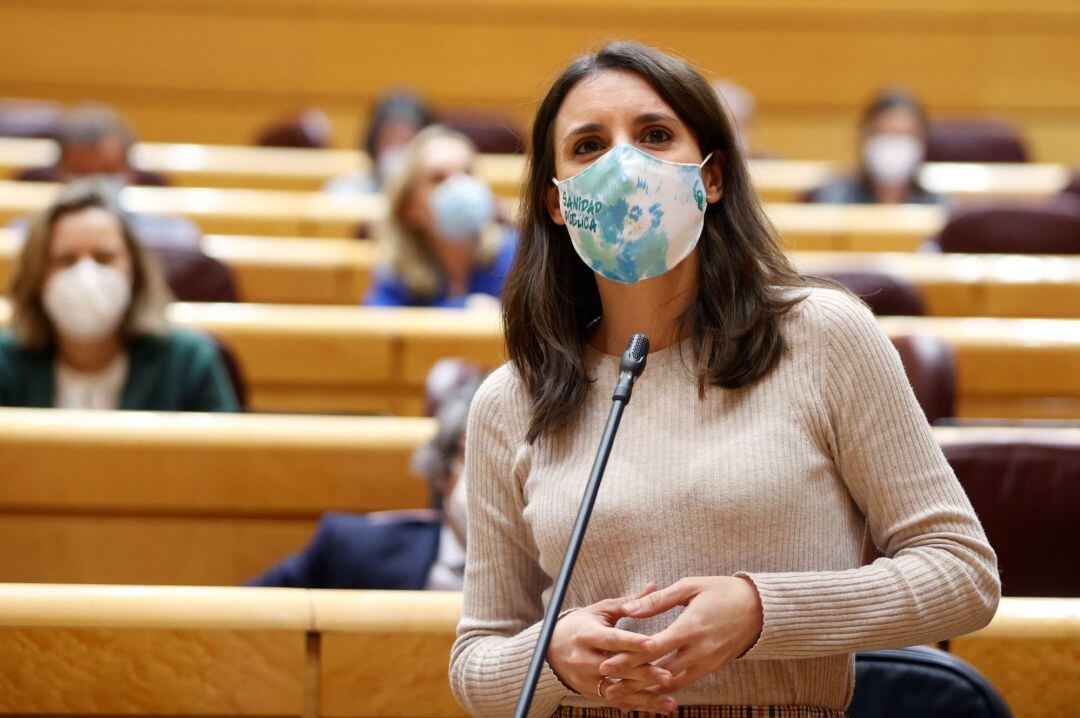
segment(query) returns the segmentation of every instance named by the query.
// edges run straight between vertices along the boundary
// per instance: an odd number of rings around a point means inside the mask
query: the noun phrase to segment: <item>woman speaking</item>
[[[792,270],[761,211],[732,131],[707,81],[686,63],[640,45],[617,43],[575,61],[554,81],[535,118],[518,254],[505,286],[503,311],[509,362],[487,380],[474,399],[467,437],[469,545],[463,614],[450,664],[452,690],[475,716],[510,716],[539,633],[539,623],[606,420],[621,353],[632,333],[645,332],[654,348],[620,430],[533,703],[532,716],[617,716],[619,709],[691,716],[843,716],[853,690],[853,651],[938,641],[987,624],[1000,598],[995,555],[913,396],[895,351],[861,302],[844,291],[814,284]],[[866,530],[887,557],[860,567],[861,544]]]

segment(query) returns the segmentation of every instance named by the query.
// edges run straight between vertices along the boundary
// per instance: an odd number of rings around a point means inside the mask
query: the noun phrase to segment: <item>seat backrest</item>
[[[40,100],[0,99],[0,136],[9,137],[38,138],[52,138],[57,135],[64,112],[63,106],[59,103]]]
[[[934,241],[942,252],[982,253],[1057,254],[1080,254],[1080,202],[1065,196],[1061,200],[1041,206],[1021,205],[993,205],[974,207],[961,211],[951,218]]]
[[[1007,121],[985,118],[931,120],[928,133],[926,160],[930,162],[1022,163],[1028,161],[1028,155],[1023,141],[1017,129]]]
[[[875,315],[925,315],[925,306],[920,290],[913,284],[901,278],[883,272],[871,271],[828,272],[827,276],[841,284],[866,302]]]
[[[525,151],[524,138],[513,119],[496,112],[474,111],[454,111],[441,114],[440,124],[463,134],[473,142],[480,153],[507,154],[519,154]]]
[[[152,251],[159,261],[164,273],[166,281],[177,300],[189,302],[235,302],[239,300],[237,289],[229,268],[218,260],[194,249],[154,246]]]
[[[328,116],[321,110],[314,108],[308,108],[286,118],[270,123],[258,132],[255,143],[260,146],[273,147],[308,148],[322,149],[332,145],[332,127]]]
[[[971,501],[998,556],[1003,594],[1012,596],[1080,597],[1080,572],[1077,568],[1078,547],[1080,543],[1080,445],[1048,440],[1037,442],[961,443],[946,445],[944,452]]]
[[[956,385],[955,353],[952,347],[942,339],[927,335],[893,337],[892,341],[897,350],[916,397],[928,420],[932,424],[955,415]]]
[[[856,657],[856,675],[854,695],[847,713],[852,718],[1011,718],[1011,711],[997,690],[974,667],[957,657],[937,649],[920,646],[860,653]]]

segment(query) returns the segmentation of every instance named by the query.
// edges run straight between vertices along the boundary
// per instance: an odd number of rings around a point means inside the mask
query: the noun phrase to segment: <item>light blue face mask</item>
[[[565,180],[552,180],[559,189],[562,212],[570,238],[579,256],[595,272],[613,281],[629,284],[660,275],[672,269],[691,253],[701,236],[707,202],[700,168],[712,157],[711,153],[700,164],[671,162],[657,158],[621,141],[586,169]]]
[[[459,242],[467,242],[475,239],[482,228],[492,221],[495,209],[493,195],[488,186],[479,180],[467,174],[457,174],[445,180],[434,189],[431,196],[431,208],[437,230],[446,238]]]

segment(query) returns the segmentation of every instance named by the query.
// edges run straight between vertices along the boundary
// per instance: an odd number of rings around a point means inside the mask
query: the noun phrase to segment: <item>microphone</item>
[[[590,475],[558,576],[555,582],[527,674],[521,690],[514,714],[515,718],[527,718],[530,707],[552,638],[555,624],[562,607],[568,586],[581,546],[624,409],[629,401],[634,384],[645,368],[650,344],[647,337],[640,333],[632,336],[620,361],[620,373],[612,398],[612,405],[607,422]]]

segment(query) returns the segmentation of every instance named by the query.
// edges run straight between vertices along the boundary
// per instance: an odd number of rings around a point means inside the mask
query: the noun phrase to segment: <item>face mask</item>
[[[867,171],[874,180],[887,184],[895,184],[906,183],[913,178],[923,158],[923,146],[920,140],[910,135],[902,134],[880,134],[870,137],[865,143],[863,149],[863,158]]]
[[[445,180],[436,187],[431,196],[431,208],[437,231],[448,239],[464,242],[472,240],[494,218],[494,201],[491,191],[486,184],[467,174],[457,174]]]
[[[122,272],[114,268],[101,265],[88,256],[74,264],[53,274],[45,283],[42,298],[44,310],[58,332],[68,338],[78,341],[95,341],[105,338],[118,327],[130,303],[131,297],[131,280]]]
[[[595,272],[614,281],[629,284],[663,274],[677,265],[691,253],[700,238],[707,204],[701,170],[712,154],[699,164],[671,162],[654,157],[626,143],[619,143],[583,171],[564,181],[553,180],[559,190],[562,212],[570,238],[579,256]]]

